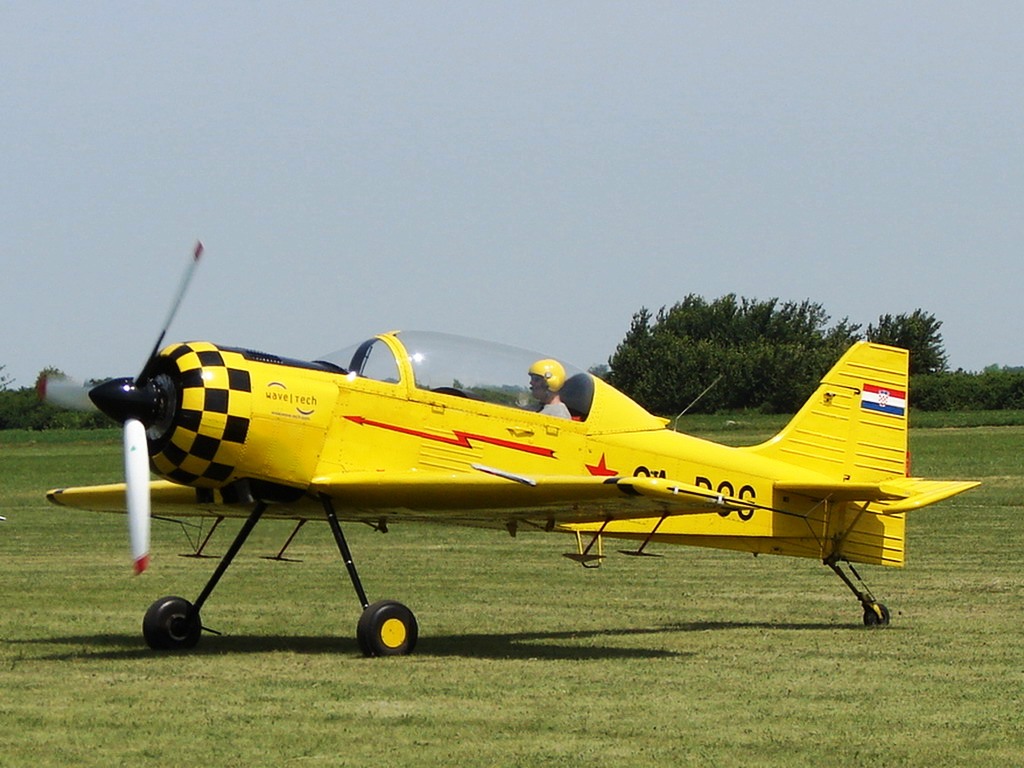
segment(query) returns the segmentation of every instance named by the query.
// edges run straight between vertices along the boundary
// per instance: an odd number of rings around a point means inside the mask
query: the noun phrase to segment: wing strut
[[[224,516],[217,516],[213,524],[193,553],[185,553],[179,556],[193,558],[208,558],[214,556],[204,554],[204,550],[212,537],[214,533],[225,518]],[[192,538],[182,524],[190,544],[192,544]],[[202,526],[200,523],[199,532],[201,535]],[[175,521],[180,523],[183,521]]]
[[[663,556],[656,553],[649,553],[645,551],[647,546],[651,541],[653,537],[661,525],[670,516],[667,514],[661,517],[640,545],[636,550],[619,550],[621,554],[632,556],[661,557]]]
[[[284,553],[291,544],[301,528],[304,526],[307,521],[306,519],[300,519],[280,550],[275,556],[266,556],[262,559],[290,562],[302,562],[299,560],[284,557]]]
[[[586,568],[598,568],[605,556],[603,552],[603,532],[611,521],[611,518],[607,518],[596,532],[589,543],[584,547],[580,530],[575,531],[577,543],[577,553],[563,553],[564,556],[579,563]],[[596,543],[597,547],[597,554],[590,554]]]

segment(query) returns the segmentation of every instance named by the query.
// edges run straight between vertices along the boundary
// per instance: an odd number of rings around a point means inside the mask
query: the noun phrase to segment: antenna
[[[675,418],[673,421],[673,431],[678,431],[678,420],[687,412],[708,392],[720,381],[723,375],[721,374],[710,384],[681,411]]]

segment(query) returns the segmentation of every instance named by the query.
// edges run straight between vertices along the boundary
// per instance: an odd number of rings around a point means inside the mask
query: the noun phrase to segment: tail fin
[[[793,463],[840,481],[870,483],[907,474],[907,457],[909,354],[907,350],[865,342],[859,342],[850,348],[822,380],[817,390],[785,428],[775,437],[751,450],[764,456]]]

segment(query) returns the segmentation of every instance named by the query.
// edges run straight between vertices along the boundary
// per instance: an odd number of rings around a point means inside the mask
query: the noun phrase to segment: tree
[[[7,390],[12,383],[13,383],[13,379],[3,372],[7,367],[4,365],[0,365],[0,391]]]
[[[829,328],[829,317],[820,305],[809,301],[791,302],[749,300],[730,294],[710,302],[693,293],[668,309],[663,307],[655,316],[645,307],[635,314],[629,331],[610,359],[609,381],[652,411],[667,415],[678,413],[695,400],[714,380],[719,382],[702,397],[696,410],[709,411],[757,407],[776,412],[792,411],[799,406],[846,347],[859,337],[859,327],[846,319]]]
[[[910,371],[911,375],[938,373],[948,370],[948,359],[944,348],[942,336],[939,330],[943,324],[935,316],[917,308],[912,314],[887,315],[879,316],[878,325],[869,325],[866,334],[868,341],[904,348],[910,350]]]

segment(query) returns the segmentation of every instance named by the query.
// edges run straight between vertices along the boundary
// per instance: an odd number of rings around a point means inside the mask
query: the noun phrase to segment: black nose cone
[[[89,397],[99,410],[120,423],[130,419],[136,419],[148,426],[155,420],[159,406],[159,394],[153,385],[137,387],[133,378],[122,378],[112,380],[99,385],[90,390]]]

